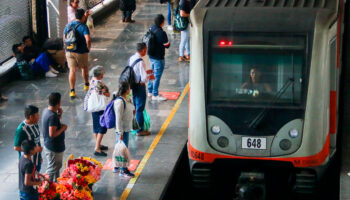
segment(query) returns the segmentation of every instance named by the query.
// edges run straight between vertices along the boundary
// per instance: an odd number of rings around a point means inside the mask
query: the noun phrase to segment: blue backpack
[[[115,99],[114,99],[107,105],[105,110],[103,114],[101,115],[100,119],[100,123],[101,127],[104,127],[108,129],[115,128],[116,124],[115,123],[116,119],[114,109],[114,101],[117,99],[121,99],[123,101],[125,110],[126,106],[125,102],[123,98],[119,96]]]

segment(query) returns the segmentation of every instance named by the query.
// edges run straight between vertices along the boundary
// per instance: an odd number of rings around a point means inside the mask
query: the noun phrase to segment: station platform
[[[101,200],[134,199],[161,199],[164,191],[172,175],[181,153],[186,144],[187,139],[188,103],[188,94],[189,64],[177,62],[180,34],[167,33],[172,45],[166,53],[164,73],[160,85],[160,92],[175,92],[176,99],[162,102],[153,102],[147,99],[146,109],[151,118],[151,136],[140,136],[130,135],[129,146],[135,170],[135,179],[125,178],[113,173],[108,163],[112,156],[115,143],[115,132],[110,128],[101,143],[109,147],[106,157],[97,157],[93,155],[95,142],[92,130],[92,115],[83,110],[83,102],[84,96],[82,76],[78,72],[76,85],[77,99],[70,101],[69,94],[68,73],[61,74],[56,78],[47,78],[30,81],[14,81],[1,87],[3,94],[10,99],[0,104],[0,200],[7,200],[18,199],[18,154],[13,148],[15,130],[24,119],[23,110],[25,105],[32,104],[40,108],[40,114],[48,104],[47,96],[52,92],[60,92],[62,96],[62,102],[63,114],[62,123],[67,124],[68,128],[66,132],[64,161],[72,154],[76,157],[87,156],[97,159],[107,168],[102,171],[101,179],[93,186],[94,199]],[[153,18],[161,12],[166,18],[167,10],[167,4],[161,4],[157,1],[146,0],[138,2],[136,11],[133,16],[137,23],[129,24],[122,24],[121,19],[121,12],[117,11],[100,21],[95,23],[95,29],[92,36],[92,47],[89,57],[89,69],[98,64],[104,66],[105,72],[104,81],[111,91],[117,91],[119,76],[126,65],[129,57],[136,52],[136,43],[141,41],[142,37],[153,23]],[[44,162],[40,173],[45,173],[47,163],[44,155]],[[145,58],[148,68],[150,62]]]

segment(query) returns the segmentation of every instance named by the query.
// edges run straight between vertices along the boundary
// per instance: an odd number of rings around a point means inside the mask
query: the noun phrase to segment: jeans
[[[185,29],[187,30],[181,31],[181,39],[179,49],[179,53],[180,55],[178,56],[183,57],[184,55],[184,50],[186,49],[187,54],[189,57],[190,53],[190,37],[189,28]]]
[[[38,200],[39,198],[39,194],[37,193],[28,193],[20,191],[19,190],[20,196],[20,200]]]
[[[127,148],[128,146],[129,136],[129,132],[124,132],[123,135],[123,141],[126,146]],[[117,131],[116,133],[116,143],[120,141],[119,140],[120,135]]]
[[[153,81],[149,81],[148,86],[148,91],[150,94],[151,92],[153,96],[158,96],[158,90],[160,83],[160,79],[161,81],[162,74],[164,70],[165,62],[163,58],[163,60],[159,60],[150,58],[150,60],[151,66],[154,71],[155,80]],[[141,124],[140,125],[141,127]]]
[[[170,27],[171,23],[171,19],[172,11],[170,2],[168,2],[168,13],[167,18],[168,24]]]
[[[48,162],[48,166],[46,172],[49,176],[50,177],[50,181],[52,181],[56,182],[56,181],[59,176],[59,172],[62,166],[63,158],[63,156],[64,152],[58,152],[60,153],[49,151],[51,150],[46,149],[46,157]]]
[[[123,15],[123,19],[126,20],[131,20],[132,12],[131,10],[127,11],[122,11]]]
[[[44,72],[48,72],[50,69],[50,65],[52,64],[50,59],[47,53],[41,53],[35,60],[35,62],[31,65],[31,69],[33,70],[35,74],[38,74]]]
[[[141,129],[137,130],[137,132],[139,132],[143,131],[143,127],[144,121],[143,112],[145,108],[146,102],[146,86],[144,85],[138,85],[133,92],[133,100],[136,112],[136,119]]]

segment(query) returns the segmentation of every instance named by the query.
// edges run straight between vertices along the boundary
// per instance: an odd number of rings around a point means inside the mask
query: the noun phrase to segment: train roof
[[[309,8],[328,9],[332,9],[336,8],[337,2],[338,0],[200,0],[197,6],[199,7],[206,8],[242,8],[246,7],[247,8],[258,7],[281,8]]]

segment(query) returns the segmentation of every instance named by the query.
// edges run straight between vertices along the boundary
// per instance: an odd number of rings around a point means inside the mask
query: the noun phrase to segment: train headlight
[[[289,134],[291,138],[295,138],[298,137],[299,134],[297,129],[291,129],[289,132]]]
[[[215,125],[211,127],[211,132],[216,135],[220,133],[221,131],[220,127],[217,125]]]
[[[229,142],[228,138],[224,136],[222,136],[218,138],[217,142],[220,147],[224,148],[228,146]]]
[[[291,141],[287,139],[284,139],[280,141],[279,145],[281,149],[286,151],[290,149],[292,145]]]

